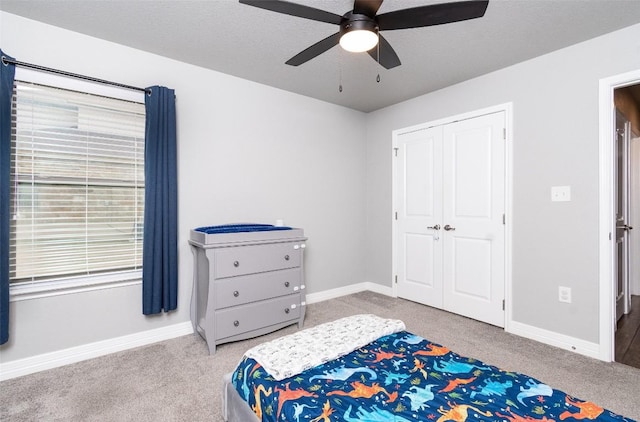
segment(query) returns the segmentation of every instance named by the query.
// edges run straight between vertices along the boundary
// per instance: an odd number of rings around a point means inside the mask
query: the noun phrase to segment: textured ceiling
[[[382,32],[402,61],[401,66],[386,71],[365,53],[347,53],[337,46],[318,57],[298,67],[284,65],[287,60],[302,50],[337,31],[337,26],[272,12],[241,4],[234,0],[158,0],[152,1],[88,0],[0,0],[0,10],[196,65],[362,111],[369,112],[429,92],[640,22],[640,0],[491,0],[484,18],[432,27]],[[341,15],[353,8],[353,0],[294,0],[299,3]],[[378,13],[442,2],[430,0],[385,0]]]

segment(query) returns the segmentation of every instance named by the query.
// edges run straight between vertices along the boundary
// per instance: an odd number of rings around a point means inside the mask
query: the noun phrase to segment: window
[[[143,103],[18,80],[17,74],[13,96],[11,182],[10,281],[13,287],[73,282],[75,286],[139,278],[142,261],[142,229],[144,210],[144,150],[145,108]]]

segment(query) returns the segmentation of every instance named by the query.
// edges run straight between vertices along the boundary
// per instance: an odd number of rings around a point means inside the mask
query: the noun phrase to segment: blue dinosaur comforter
[[[274,381],[254,359],[244,357],[234,373],[232,381],[235,388],[262,421],[315,422],[346,421],[371,422],[444,421],[469,422],[474,421],[541,422],[585,420],[606,421],[632,421],[593,404],[570,396],[526,375],[505,371],[476,360],[455,354],[448,349],[405,331],[401,331],[381,338],[340,358],[323,364],[281,381]]]

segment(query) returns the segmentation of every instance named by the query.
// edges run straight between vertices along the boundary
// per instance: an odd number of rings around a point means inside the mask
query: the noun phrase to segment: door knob
[[[617,225],[616,228],[618,229],[622,229],[626,231],[632,230],[633,228],[634,227],[624,224],[620,225]]]
[[[427,229],[440,230],[441,226],[438,224],[437,224],[433,226],[428,226]]]
[[[452,231],[456,230],[455,227],[453,227],[448,224],[444,226],[444,230],[447,231]]]

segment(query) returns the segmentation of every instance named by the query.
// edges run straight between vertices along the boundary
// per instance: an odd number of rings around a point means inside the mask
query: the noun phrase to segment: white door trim
[[[614,258],[614,243],[612,239],[615,233],[613,207],[614,200],[613,177],[614,144],[612,138],[615,128],[615,111],[613,95],[614,89],[640,83],[640,70],[625,73],[599,80],[599,199],[599,321],[599,359],[610,362],[615,359],[615,288],[613,284]]]
[[[392,207],[391,211],[392,231],[392,269],[391,280],[393,297],[397,297],[397,291],[396,276],[398,272],[397,258],[398,254],[397,235],[397,226],[395,218],[395,214],[398,207],[398,193],[396,189],[396,164],[395,155],[398,145],[398,136],[405,133],[421,130],[450,123],[461,120],[473,118],[498,112],[504,112],[506,133],[505,150],[505,190],[504,194],[505,206],[505,286],[505,320],[504,325],[505,331],[509,332],[512,319],[511,295],[512,289],[512,210],[513,150],[512,146],[513,140],[513,103],[505,103],[432,121],[392,131],[392,149],[391,153],[392,167]]]

